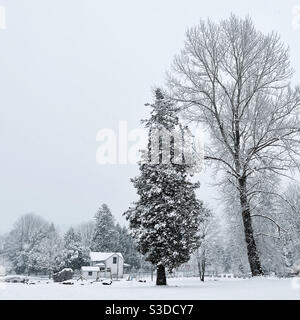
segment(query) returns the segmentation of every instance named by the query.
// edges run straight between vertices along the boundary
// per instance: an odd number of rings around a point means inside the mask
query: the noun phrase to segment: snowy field
[[[115,281],[109,286],[105,286],[100,283],[78,282],[74,280],[74,285],[66,285],[50,282],[42,281],[35,284],[9,283],[0,282],[0,300],[14,299],[29,300],[66,299],[119,300],[123,299],[128,300],[158,299],[184,300],[227,299],[300,299],[300,278],[288,279],[270,279],[266,278],[262,279],[258,278],[242,280],[243,279],[222,279],[214,280],[208,279],[204,284],[195,278],[179,278],[175,279],[168,279],[168,287],[156,287],[150,280],[145,283],[140,283],[136,281]]]

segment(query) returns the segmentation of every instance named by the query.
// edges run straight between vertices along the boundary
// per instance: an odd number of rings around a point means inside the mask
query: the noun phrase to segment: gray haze
[[[290,45],[292,64],[296,70],[295,81],[300,83],[300,29],[296,30],[292,27],[292,9],[294,5],[300,5],[300,1],[232,1],[200,0],[176,1],[172,0],[156,1],[42,0],[0,0],[0,5],[5,6],[7,30],[0,30],[0,121],[0,233],[8,231],[19,215],[29,212],[34,212],[64,227],[91,219],[101,202],[107,203],[118,220],[124,224],[123,213],[136,196],[129,179],[137,174],[137,167],[133,165],[98,165],[96,161],[96,132],[102,128],[117,128],[118,120],[128,120],[129,129],[140,128],[140,119],[147,116],[148,110],[143,103],[151,101],[151,87],[164,83],[164,75],[174,56],[182,47],[186,28],[197,23],[199,19],[209,17],[215,20],[227,17],[232,12],[242,16],[249,14],[258,28],[264,32],[277,30],[286,44]],[[209,181],[208,174],[198,176],[202,184],[199,196],[215,207],[217,203],[213,198],[218,193],[207,186]]]

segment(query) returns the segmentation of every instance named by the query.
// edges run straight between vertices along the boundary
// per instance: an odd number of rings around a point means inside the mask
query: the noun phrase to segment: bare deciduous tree
[[[3,251],[4,255],[11,261],[14,271],[18,273],[30,273],[30,262],[32,255],[37,249],[40,243],[47,237],[50,225],[42,218],[35,214],[31,213],[32,214],[26,214],[20,217],[15,223],[14,227],[8,235],[5,240]]]
[[[76,231],[80,234],[82,239],[82,243],[86,248],[90,248],[92,245],[92,241],[95,228],[95,222],[93,221],[87,221],[89,222],[81,223],[76,229]]]
[[[222,179],[234,186],[239,196],[249,263],[253,275],[259,275],[263,273],[256,246],[252,223],[251,202],[260,191],[255,188],[261,174],[286,175],[286,171],[298,166],[297,160],[300,149],[299,133],[300,127],[299,119],[300,95],[299,87],[292,88],[290,82],[293,72],[289,60],[289,52],[276,33],[266,35],[256,30],[250,18],[240,19],[233,15],[228,19],[216,24],[210,21],[201,21],[199,25],[188,30],[184,48],[175,58],[172,71],[169,75],[169,87],[172,98],[181,104],[186,116],[192,121],[204,123],[209,130],[211,139],[206,151],[206,157],[222,174]]]
[[[209,247],[213,241],[213,230],[216,226],[215,221],[212,219],[214,218],[212,213],[209,209],[205,208],[204,211],[204,217],[203,221],[200,225],[199,227],[199,231],[200,241],[199,246],[195,252],[195,256],[197,261],[198,272],[199,274],[200,280],[204,282],[207,262],[207,258],[208,252],[210,248]]]

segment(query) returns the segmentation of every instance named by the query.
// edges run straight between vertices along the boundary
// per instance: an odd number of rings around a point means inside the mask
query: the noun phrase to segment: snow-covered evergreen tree
[[[118,224],[117,223],[116,228],[116,229],[118,233],[118,243],[117,250],[115,251],[121,252],[124,258],[125,263],[130,264],[130,266],[138,270],[141,266],[141,262],[142,258],[140,253],[137,250],[132,237],[129,233],[127,228],[124,226],[122,227]]]
[[[59,267],[58,263],[58,259],[63,249],[63,240],[57,231],[53,223],[48,228],[46,236],[38,243],[36,247],[32,250],[28,260],[28,267],[31,272],[48,274],[50,278],[53,272],[57,271]]]
[[[78,270],[84,265],[88,264],[89,257],[88,254],[88,250],[83,246],[81,237],[79,233],[72,228],[70,228],[66,233],[64,237],[64,248],[61,257],[58,258],[61,262],[60,268],[71,268],[74,270]]]
[[[115,227],[114,223],[114,219],[109,208],[105,203],[99,209],[95,216],[96,222],[92,242],[91,249],[92,251],[107,252],[112,252],[116,251],[118,242],[118,233]]]
[[[155,102],[152,106],[151,116],[149,120],[144,121],[145,125],[149,130],[149,143],[144,155],[144,161],[139,164],[140,175],[131,180],[138,192],[139,199],[125,214],[129,221],[133,236],[136,240],[139,251],[144,254],[146,260],[157,266],[157,285],[166,285],[165,268],[170,271],[189,260],[191,253],[197,248],[199,240],[198,231],[203,209],[202,203],[196,199],[195,190],[199,187],[199,183],[192,183],[189,178],[192,171],[192,165],[185,162],[180,143],[176,142],[173,133],[184,136],[184,131],[178,120],[176,108],[170,100],[166,99],[159,88],[155,92]],[[165,131],[170,133],[170,139],[164,137]],[[182,158],[182,162],[178,163],[178,156]],[[173,161],[177,153],[177,162]],[[158,149],[155,144],[158,138]],[[154,164],[154,159],[159,162]]]

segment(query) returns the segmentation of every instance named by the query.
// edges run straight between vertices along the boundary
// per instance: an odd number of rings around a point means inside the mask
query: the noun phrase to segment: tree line
[[[135,248],[133,240],[126,227],[115,223],[113,215],[107,205],[103,204],[97,212],[93,220],[82,224],[76,227],[72,227],[63,234],[59,230],[53,223],[50,223],[38,215],[32,213],[21,216],[15,223],[13,228],[7,235],[2,237],[0,244],[0,255],[8,270],[20,274],[45,274],[50,275],[64,268],[71,268],[78,271],[83,265],[89,265],[89,255],[90,251],[112,252],[122,252],[126,263],[130,264],[134,268],[139,269],[141,264],[142,258]]]
[[[289,51],[276,32],[265,34],[257,30],[249,17],[243,19],[233,15],[217,23],[201,20],[199,24],[187,30],[183,49],[176,56],[167,77],[166,87],[155,90],[150,118],[142,122],[148,130],[149,144],[143,155],[146,160],[139,163],[140,175],[132,180],[140,199],[133,204],[125,214],[139,249],[158,269],[157,284],[166,285],[165,268],[170,271],[188,261],[194,251],[199,249],[206,242],[200,236],[205,224],[205,211],[201,202],[194,196],[199,184],[190,182],[195,165],[183,161],[180,165],[175,160],[175,154],[185,157],[181,147],[176,144],[171,132],[180,130],[183,137],[185,124],[202,125],[209,135],[204,152],[204,158],[213,170],[216,184],[222,196],[224,207],[224,218],[227,222],[227,237],[231,252],[227,258],[235,256],[241,271],[250,271],[253,276],[263,275],[271,271],[285,273],[299,258],[299,209],[298,205],[299,189],[295,184],[284,190],[285,179],[292,178],[300,166],[300,87],[292,84],[293,69],[290,64]],[[165,131],[170,131],[171,140],[164,141]],[[161,132],[156,143],[152,132]],[[165,163],[166,149],[170,161]],[[204,260],[198,259],[199,269]]]
[[[139,164],[140,174],[132,180],[139,198],[125,213],[129,223],[131,233],[137,244],[137,248],[151,264],[157,267],[157,285],[166,285],[166,270],[170,273],[184,264],[195,265],[200,279],[204,282],[204,274],[208,273],[217,275],[221,273],[232,273],[236,275],[248,275],[252,272],[247,253],[247,244],[244,237],[243,223],[238,195],[234,193],[234,188],[224,184],[221,190],[223,206],[222,216],[216,216],[201,200],[197,199],[195,191],[200,186],[198,182],[191,182],[191,178],[195,175],[196,162],[179,164],[172,161],[177,147],[178,154],[182,153],[181,146],[176,146],[172,138],[172,134],[176,127],[183,131],[183,127],[179,118],[179,110],[174,102],[159,89],[154,91],[154,103],[149,105],[151,109],[150,118],[143,122],[149,131],[149,143]],[[263,274],[274,274],[285,276],[292,272],[294,267],[300,264],[300,186],[296,183],[290,183],[287,188],[281,190],[277,177],[269,177],[264,184],[265,192],[261,191],[260,196],[256,195],[256,206],[252,206],[252,216],[257,218],[253,224],[253,229]],[[161,131],[169,130],[171,140],[161,134],[153,139],[152,134]],[[169,161],[163,161],[163,152],[169,155]],[[158,158],[158,163],[152,163],[150,157]],[[159,148],[153,148],[154,142],[158,141]]]
[[[115,224],[108,207],[104,204],[96,214],[95,222],[68,231],[62,240],[53,225],[36,216],[27,215],[18,220],[14,228],[5,239],[2,250],[11,262],[16,272],[29,272],[38,268],[52,272],[50,268],[81,264],[86,258],[86,249],[123,252],[127,263],[138,266],[140,257],[136,250],[150,263],[157,267],[157,285],[166,285],[166,272],[170,272],[184,264],[193,261],[197,264],[201,280],[209,268],[225,272],[250,273],[255,277],[272,272],[287,275],[300,258],[300,190],[296,181],[285,187],[287,179],[292,178],[300,167],[300,87],[292,84],[293,69],[290,64],[289,51],[276,32],[265,34],[257,30],[249,17],[242,19],[233,15],[218,23],[201,20],[199,24],[187,30],[183,49],[175,57],[171,68],[168,73],[166,86],[155,90],[149,118],[141,122],[148,130],[148,144],[139,163],[139,175],[131,180],[139,197],[124,214],[129,223],[130,232]],[[209,135],[205,145],[204,158],[213,172],[215,183],[223,205],[222,217],[215,216],[196,195],[201,183],[194,181],[197,174],[197,154],[189,151],[189,124],[202,125]]]

